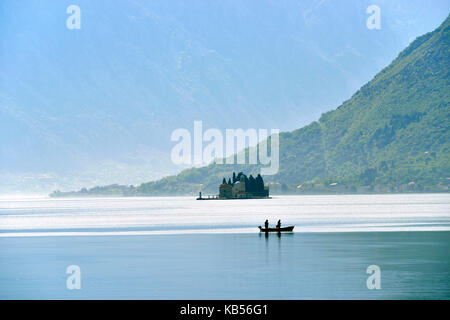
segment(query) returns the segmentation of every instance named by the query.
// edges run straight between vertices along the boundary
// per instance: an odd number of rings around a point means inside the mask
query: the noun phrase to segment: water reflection
[[[274,237],[276,236],[277,238],[286,237],[290,237],[294,236],[294,232],[260,232],[259,235],[260,239],[263,235],[267,240],[270,237]]]

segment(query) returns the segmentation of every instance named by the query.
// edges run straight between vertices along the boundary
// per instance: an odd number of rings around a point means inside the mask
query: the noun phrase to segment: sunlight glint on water
[[[257,231],[256,227],[268,219],[274,225],[279,218],[284,225],[295,225],[295,232],[339,232],[362,231],[419,231],[450,230],[450,196],[445,194],[417,195],[367,195],[313,196],[276,196],[272,199],[225,201],[216,200],[208,201],[197,201],[193,198],[186,197],[134,198],[88,198],[68,199],[28,198],[7,200],[0,198],[0,236],[8,236],[31,235],[37,236],[54,235],[100,235],[104,232],[109,235],[118,234],[128,235],[190,233],[242,233]]]

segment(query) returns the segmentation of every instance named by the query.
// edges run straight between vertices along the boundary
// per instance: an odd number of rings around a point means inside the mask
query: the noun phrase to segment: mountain
[[[184,168],[170,162],[171,133],[178,128],[192,129],[193,120],[202,120],[205,128],[278,128],[285,132],[303,126],[318,118],[320,114],[340,104],[390,62],[411,40],[428,30],[434,29],[450,9],[448,0],[436,0],[431,4],[418,0],[376,0],[381,9],[381,30],[369,30],[366,26],[368,6],[373,4],[373,0],[349,0],[341,2],[327,0],[239,1],[146,1],[126,0],[113,2],[104,0],[55,1],[51,0],[2,0],[0,6],[0,192],[49,192],[56,189],[69,190],[118,182],[122,184],[137,184],[180,172]],[[81,11],[81,30],[66,29],[67,6],[77,4]]]
[[[300,193],[305,192],[362,192],[447,191],[450,178],[450,86],[450,16],[437,29],[418,38],[399,54],[397,58],[335,110],[324,113],[318,120],[300,129],[280,134],[280,170],[276,175],[263,177],[276,189],[278,185],[283,185],[283,191]],[[184,170],[180,174],[120,191],[116,194],[134,195],[195,194],[202,183],[204,191],[217,193],[217,187],[222,179],[231,175],[232,171],[242,171],[255,174],[260,171],[258,166],[244,165],[226,165],[212,164],[206,167]],[[84,191],[85,195],[106,194],[111,191],[111,186]]]

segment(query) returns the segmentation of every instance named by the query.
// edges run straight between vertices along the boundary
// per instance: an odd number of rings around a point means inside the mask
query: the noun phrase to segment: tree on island
[[[257,189],[256,181],[252,175],[250,175],[248,180],[248,187],[246,184],[246,190],[249,192],[254,193],[258,190]]]
[[[263,192],[264,190],[264,182],[262,176],[259,174],[258,174],[255,180],[256,182],[256,191],[259,192]]]

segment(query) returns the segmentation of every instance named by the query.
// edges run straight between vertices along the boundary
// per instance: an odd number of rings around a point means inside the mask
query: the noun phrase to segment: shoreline
[[[445,191],[441,189],[440,191],[422,192],[391,192],[387,193],[375,192],[353,193],[291,193],[279,194],[273,193],[269,198],[284,196],[342,196],[365,195],[424,195],[428,194],[432,195],[441,194],[446,194],[450,195],[450,190]],[[192,194],[160,195],[94,195],[96,194],[76,195],[72,194],[68,195],[63,195],[53,196],[50,194],[46,195],[43,195],[43,197],[48,199],[83,198],[160,198],[181,197],[185,198],[187,197],[191,197],[195,200],[197,200],[198,196]],[[263,199],[267,198],[252,198],[248,199],[244,198],[233,198],[233,200],[242,200]],[[200,200],[219,200],[217,199],[210,199],[204,198]],[[29,196],[38,198],[39,196]],[[4,197],[0,197],[0,200],[4,199]],[[17,198],[21,196],[13,196]],[[230,200],[228,199],[220,199],[223,200]]]

